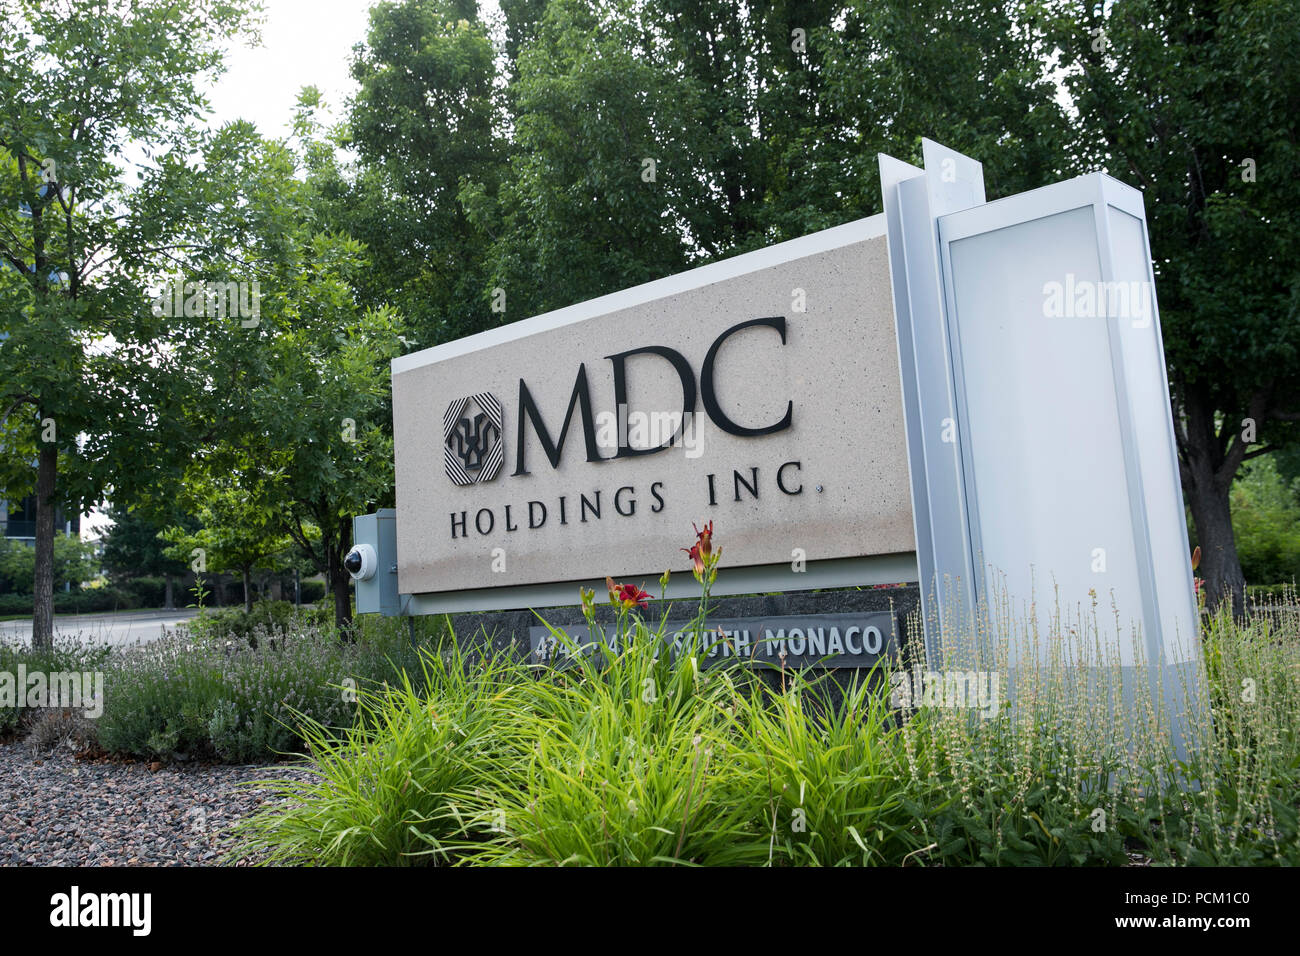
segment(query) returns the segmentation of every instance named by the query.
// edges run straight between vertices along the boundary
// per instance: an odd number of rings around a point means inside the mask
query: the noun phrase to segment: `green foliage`
[[[1073,131],[1042,61],[1052,50],[1037,10],[1006,10],[983,3],[885,2],[838,4],[809,0],[756,4],[738,0],[587,3],[558,0],[544,4],[516,3],[505,7],[512,137],[509,167],[498,190],[467,173],[460,197],[470,219],[492,237],[490,286],[508,291],[508,319],[554,308],[879,211],[876,151],[918,158],[920,136],[931,136],[986,160],[994,189],[1017,192],[1080,170],[1069,158]]]
[[[972,724],[967,735],[927,723],[936,715],[922,714],[907,729],[914,774],[905,799],[910,812],[924,822],[929,841],[921,860],[949,865],[1023,866],[1028,865],[1126,865],[1126,836],[1140,832],[1145,821],[1143,803],[1114,802],[1098,779],[1083,781],[1067,766],[1070,758],[1051,748],[1061,743],[1052,724],[1009,727],[999,720],[992,726]],[[1100,756],[1097,778],[1106,780],[1104,768],[1117,768],[1121,762],[1111,753]],[[1105,825],[1099,830],[1092,826],[1098,819]]]
[[[535,39],[519,53],[519,80],[511,91],[517,110],[514,156],[498,207],[488,208],[477,183],[469,184],[464,195],[473,219],[497,238],[491,249],[492,286],[506,290],[506,318],[517,319],[683,270],[691,257],[678,224],[702,207],[707,191],[698,146],[708,136],[707,111],[694,84],[656,54],[645,33],[645,21],[657,15],[622,2],[597,8],[585,3],[562,0],[549,4]],[[654,181],[648,183],[646,161],[655,162]]]
[[[1151,852],[1188,865],[1241,866],[1293,866],[1300,863],[1300,800],[1300,614],[1293,588],[1275,604],[1266,605],[1243,624],[1235,623],[1224,608],[1209,621],[1205,632],[1204,647],[1211,690],[1213,722],[1203,718],[1198,728],[1199,745],[1189,770],[1204,786],[1197,792],[1164,792],[1164,813]]]
[[[277,569],[284,566],[282,554],[290,545],[287,536],[280,533],[260,494],[262,488],[260,474],[227,471],[220,475],[204,471],[191,472],[185,495],[195,503],[198,527],[173,526],[161,532],[160,539],[168,544],[163,553],[171,561],[188,561],[196,573],[233,571],[244,576],[246,582],[254,568],[266,567]],[[251,591],[244,597],[251,603]]]
[[[1247,461],[1232,491],[1232,518],[1237,547],[1246,581],[1251,584],[1264,585],[1291,584],[1300,579],[1300,479],[1286,483],[1271,456]]]
[[[71,585],[74,590],[80,590],[83,584],[95,577],[98,571],[98,562],[94,545],[75,537],[57,534],[54,541],[54,577],[56,590],[62,590],[65,585]],[[26,595],[27,610],[31,611],[31,598],[34,580],[35,550],[29,543],[0,537],[0,595]]]
[[[36,672],[94,672],[104,669],[110,654],[110,647],[86,642],[79,639],[59,636],[50,648],[33,650],[32,648],[0,641],[0,673],[16,675],[21,664],[29,674]],[[20,728],[22,711],[15,700],[15,707],[0,703],[0,738],[11,735]]]
[[[826,677],[792,674],[784,692],[772,696],[761,684],[750,689],[750,699],[735,709],[736,740],[731,750],[741,776],[738,795],[755,821],[755,830],[769,836],[770,864],[802,866],[897,865],[924,849],[916,819],[902,783],[909,773],[901,740],[889,707],[887,673],[883,668],[853,677],[846,691]]]
[[[1275,585],[1260,585],[1247,587],[1247,595],[1255,602],[1275,600],[1291,596],[1295,590],[1295,584],[1277,584]]]
[[[32,0],[17,0],[0,10],[0,200],[0,436],[0,496],[14,500],[31,489],[36,448],[57,447],[62,463],[56,504],[70,512],[94,505],[109,484],[124,495],[150,481],[160,464],[180,454],[174,423],[156,412],[175,381],[175,369],[154,347],[167,323],[150,311],[147,286],[166,254],[191,240],[188,229],[211,210],[200,191],[153,190],[156,173],[190,154],[194,123],[203,105],[200,85],[220,64],[220,47],[247,29],[251,5],[240,0],[217,4],[155,0],[112,6],[85,0],[54,6]],[[147,143],[155,167],[127,177],[122,148],[129,141]]]
[[[1059,100],[1057,85],[1043,64],[1053,53],[1053,41],[1047,36],[1040,4],[990,4],[981,0],[856,0],[848,5],[842,28],[824,19],[814,20],[810,48],[821,51],[824,90],[818,101],[827,118],[803,132],[801,149],[830,154],[806,172],[806,186],[791,174],[788,187],[816,203],[837,205],[841,192],[858,215],[880,211],[876,152],[882,151],[919,164],[921,136],[931,138],[981,160],[991,198],[1041,186],[1087,169],[1072,147],[1078,132]],[[835,192],[816,197],[833,182]]]
[[[416,671],[418,683],[407,673],[389,687],[361,690],[358,701],[359,721],[341,736],[315,719],[304,722],[304,733],[315,762],[307,782],[272,778],[261,785],[292,800],[301,812],[280,815],[262,814],[243,824],[243,849],[254,849],[276,864],[399,865],[446,862],[474,845],[470,821],[459,802],[486,781],[486,772],[507,757],[501,747],[507,742],[497,723],[512,708],[521,688],[502,680],[509,665],[499,658],[471,663],[462,654],[423,653]]]
[[[350,543],[351,518],[391,499],[393,485],[389,361],[404,348],[403,319],[389,306],[366,304],[357,287],[375,265],[361,242],[331,230],[317,182],[299,179],[305,160],[282,143],[264,140],[248,129],[230,127],[208,142],[204,172],[188,171],[190,178],[205,182],[208,170],[220,164],[224,175],[251,180],[257,195],[230,224],[216,223],[212,243],[256,251],[246,277],[260,283],[260,310],[255,323],[240,329],[211,322],[175,347],[174,360],[187,370],[187,403],[180,415],[191,453],[177,492],[201,526],[195,531],[167,530],[173,555],[188,560],[195,546],[207,550],[210,570],[226,568],[247,574],[293,544],[336,589],[347,586],[340,562]],[[305,112],[299,122],[305,156],[316,156],[318,132]],[[215,268],[211,255],[192,264],[200,275]]]
[[[474,4],[452,0],[411,0],[373,6],[365,39],[351,69],[359,87],[340,141],[356,150],[360,160],[356,170],[343,171],[332,162],[315,165],[309,176],[321,199],[319,211],[325,221],[365,243],[379,267],[356,277],[362,301],[388,303],[408,319],[413,340],[423,348],[498,324],[490,309],[485,261],[490,234],[471,218],[459,192],[469,182],[484,203],[495,203],[506,151],[501,96],[496,89],[496,51]]]
[[[165,554],[166,543],[158,536],[163,528],[145,518],[140,510],[128,510],[114,505],[107,514],[113,523],[103,538],[102,562],[106,574],[118,581],[143,578],[160,578],[164,575],[182,576],[189,571],[189,560],[180,561]],[[185,524],[190,527],[194,524],[192,520]]]
[[[145,606],[141,596],[130,589],[102,587],[69,592],[55,591],[53,607],[56,614],[86,614],[99,612],[131,610]],[[33,610],[33,597],[30,593],[25,595],[17,594],[0,594],[0,615],[31,618]]]
[[[165,602],[166,583],[163,578],[146,576],[128,579],[123,588],[134,594],[139,598],[141,607],[150,608],[162,608]]]
[[[1292,138],[1300,79],[1288,63],[1288,47],[1300,39],[1300,9],[1293,3],[1235,1],[1205,6],[1181,6],[1154,0],[1119,0],[1102,10],[1065,2],[1051,3],[1052,40],[1059,44],[1066,85],[1078,109],[1076,145],[1086,160],[1105,165],[1144,190],[1156,266],[1162,330],[1173,379],[1212,388],[1221,402],[1224,435],[1240,430],[1250,392],[1272,381],[1294,385],[1300,346],[1297,275],[1292,267],[1300,231],[1286,213],[1300,203],[1300,157]],[[1282,406],[1295,399],[1295,387],[1272,395]],[[1254,176],[1243,175],[1247,158],[1253,161]]]
[[[304,738],[298,727],[306,720],[328,727],[349,727],[357,710],[350,689],[393,680],[416,665],[415,653],[399,631],[381,631],[355,643],[340,643],[332,627],[319,628],[302,618],[282,630],[256,625],[250,641],[216,635],[192,636],[182,633],[130,651],[112,661],[105,676],[106,709],[99,721],[99,742],[106,750],[164,758],[180,753],[241,763],[269,760],[299,748]]]
[[[1198,700],[1188,761],[1177,763],[1150,710],[1123,711],[1117,675],[1090,678],[1048,656],[1039,670],[1018,671],[1020,705],[980,717],[960,708],[922,706],[910,714],[889,711],[889,673],[831,695],[825,681],[789,673],[782,688],[765,687],[744,670],[699,670],[693,658],[655,655],[654,630],[636,624],[617,652],[604,648],[566,670],[537,672],[522,662],[449,653],[425,657],[416,677],[364,697],[363,719],[342,737],[308,721],[313,776],[306,788],[296,777],[271,780],[276,791],[294,799],[247,820],[239,853],[254,849],[275,862],[341,865],[435,863],[511,865],[1126,865],[1135,857],[1175,865],[1294,865],[1300,861],[1297,797],[1300,784],[1300,617],[1292,598],[1241,627],[1223,610],[1206,631],[1207,696]]]
[[[332,611],[308,607],[298,609],[288,601],[258,601],[248,610],[238,607],[202,611],[187,623],[188,630],[197,637],[223,640],[232,639],[256,648],[259,635],[273,637],[287,633],[298,627],[326,628],[333,620]]]
[[[693,657],[657,656],[658,647],[644,628],[637,628],[618,655],[605,651],[579,662],[575,674],[556,680],[516,680],[527,706],[516,709],[501,742],[508,754],[481,800],[469,799],[481,831],[497,812],[507,838],[484,844],[480,862],[532,865],[732,865],[761,862],[765,829],[729,763],[728,706],[740,699],[730,675],[721,669],[703,675]]]

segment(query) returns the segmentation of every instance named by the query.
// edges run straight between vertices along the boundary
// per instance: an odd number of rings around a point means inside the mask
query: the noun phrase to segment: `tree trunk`
[[[53,556],[56,503],[54,499],[57,472],[58,450],[54,444],[43,444],[39,452],[36,494],[34,595],[32,644],[34,649],[53,647],[53,595],[54,589]]]
[[[353,619],[351,601],[351,586],[350,577],[342,563],[343,558],[351,547],[351,521],[347,519],[340,519],[335,534],[328,536],[334,540],[322,540],[322,544],[326,551],[327,567],[326,572],[327,585],[333,593],[335,610],[335,624],[342,638],[346,639],[351,635]]]
[[[1206,608],[1212,611],[1224,600],[1231,600],[1234,617],[1241,618],[1245,610],[1245,581],[1236,547],[1231,520],[1229,491],[1212,485],[1207,488],[1201,483],[1195,483],[1188,497],[1202,554],[1198,575],[1203,578],[1206,595]]]
[[[244,609],[246,613],[251,612],[252,608],[251,573],[249,567],[245,566],[242,570],[242,578],[244,605]]]
[[[1190,507],[1202,555],[1198,574],[1204,581],[1206,609],[1213,613],[1224,600],[1230,600],[1234,617],[1241,620],[1245,613],[1245,582],[1235,543],[1230,506],[1230,493],[1234,477],[1244,455],[1244,447],[1236,447],[1239,436],[1231,437],[1221,434],[1216,424],[1212,399],[1201,390],[1189,389],[1183,393],[1187,427],[1180,435],[1180,469],[1184,494]],[[1221,428],[1232,430],[1226,421]]]

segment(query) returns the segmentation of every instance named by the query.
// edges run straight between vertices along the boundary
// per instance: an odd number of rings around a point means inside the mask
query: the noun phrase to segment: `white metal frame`
[[[953,243],[1085,207],[1092,211],[1102,283],[1121,281],[1121,264],[1155,289],[1142,193],[1105,175],[1093,174],[985,204],[979,165],[927,140],[924,145],[925,170],[882,155],[880,164],[890,250],[913,489],[919,564],[923,589],[938,591],[938,624],[943,628],[954,613],[970,615],[988,588],[982,556],[998,528],[985,526],[974,479],[976,457],[981,453],[970,441],[965,366],[957,314],[960,291],[954,288]],[[1159,412],[1136,407],[1128,385],[1126,348],[1118,317],[1106,315],[1110,367],[1097,372],[1109,375],[1119,419],[1124,473],[1136,559],[1143,641],[1147,659],[1185,665],[1191,660],[1186,647],[1174,645],[1197,631],[1186,527],[1179,519],[1174,539],[1153,543],[1150,507],[1182,509],[1172,420],[1166,398]],[[1119,262],[1112,220],[1121,213],[1140,223],[1142,263]],[[1159,395],[1169,395],[1158,313],[1152,292],[1150,318],[1159,368]],[[1150,487],[1174,488],[1177,502],[1153,502]],[[1176,585],[1161,592],[1157,580],[1158,564],[1169,582],[1174,575]],[[943,441],[944,421],[953,421],[956,442]],[[932,649],[936,635],[927,619],[927,642]]]
[[[921,599],[934,606],[941,627],[953,613],[970,613],[975,604],[975,566],[970,545],[965,484],[957,444],[945,441],[945,422],[957,423],[953,361],[944,307],[937,225],[938,217],[985,203],[982,164],[931,141],[922,141],[926,170],[881,154],[879,160],[883,203],[885,211],[907,435]],[[927,614],[927,641],[933,637]]]

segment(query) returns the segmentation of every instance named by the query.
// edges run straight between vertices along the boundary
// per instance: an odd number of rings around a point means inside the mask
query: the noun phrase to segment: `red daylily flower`
[[[697,541],[696,545],[701,556],[705,558],[709,557],[712,553],[712,544],[713,522],[709,521],[702,530],[692,522],[697,535]]]
[[[649,594],[634,585],[625,584],[620,586],[617,592],[617,602],[626,610],[637,607],[644,609],[648,607]]]
[[[689,549],[685,548],[679,549],[688,554],[692,562],[694,575],[698,581],[703,581],[707,575],[711,580],[721,556],[722,548],[713,546],[713,521],[708,521],[702,529],[693,523],[693,527],[697,536],[695,544]]]

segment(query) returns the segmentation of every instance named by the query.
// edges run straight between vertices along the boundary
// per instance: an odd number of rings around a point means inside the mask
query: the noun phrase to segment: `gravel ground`
[[[240,789],[237,785],[288,772],[306,775],[306,771],[280,766],[232,766],[201,764],[161,764],[105,759],[79,759],[65,746],[41,753],[22,740],[0,745],[0,865],[138,866],[215,865],[230,843],[226,830],[237,820],[276,799],[263,790]],[[240,860],[234,865],[249,865],[250,860]]]

